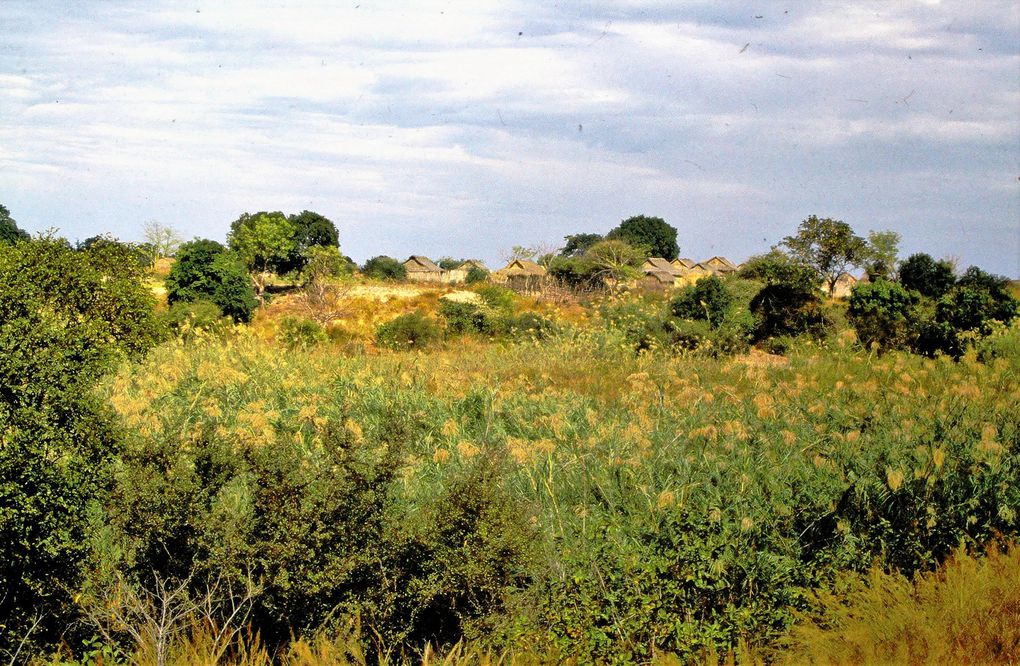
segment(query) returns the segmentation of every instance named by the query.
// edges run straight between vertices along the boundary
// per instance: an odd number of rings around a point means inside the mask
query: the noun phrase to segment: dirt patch
[[[482,304],[482,299],[478,293],[470,291],[454,291],[440,297],[454,302],[463,303]]]
[[[386,285],[360,284],[351,287],[348,296],[385,302],[396,299],[410,299],[415,298],[430,290],[408,285]]]

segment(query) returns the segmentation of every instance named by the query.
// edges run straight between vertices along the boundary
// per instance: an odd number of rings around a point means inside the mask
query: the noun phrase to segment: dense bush
[[[279,323],[278,339],[289,349],[306,349],[326,341],[328,337],[322,326],[314,320],[291,316],[284,316]]]
[[[721,279],[714,275],[700,279],[696,283],[685,288],[671,301],[670,306],[673,316],[680,319],[697,320],[707,320],[712,327],[720,327],[733,304],[733,297]]]
[[[152,295],[139,281],[139,265],[123,258],[115,246],[76,253],[63,239],[44,238],[0,246],[0,591],[0,650],[13,655],[21,639],[31,643],[55,641],[73,613],[71,595],[80,583],[91,554],[90,537],[118,444],[105,407],[92,392],[100,377],[123,358],[141,355],[162,337]]]
[[[219,306],[209,300],[199,300],[195,301],[178,301],[169,307],[164,318],[172,331],[181,334],[199,331],[206,331],[215,332],[229,326],[230,320],[226,318]]]
[[[884,350],[903,348],[910,344],[915,333],[917,300],[915,296],[898,284],[883,280],[873,282],[857,284],[852,292],[849,301],[848,316],[856,331],[859,341],[867,348],[876,343]]]
[[[455,301],[445,298],[440,300],[439,312],[445,321],[447,332],[453,334],[480,332],[484,329],[485,325],[486,312],[476,303]]]
[[[362,274],[366,277],[380,280],[397,281],[401,281],[406,279],[406,268],[397,260],[387,256],[379,256],[369,259],[362,268]]]
[[[472,265],[467,272],[465,279],[465,284],[472,285],[484,282],[489,279],[489,272],[477,266]]]
[[[806,289],[796,284],[774,283],[764,286],[750,303],[751,312],[756,316],[755,339],[760,340],[778,336],[794,336],[806,334],[816,337],[823,337],[830,328],[830,321],[825,312],[820,298],[815,289]]]
[[[207,300],[213,302],[228,316],[239,322],[249,321],[258,303],[255,296],[253,286],[245,268],[235,256],[214,240],[197,239],[180,246],[176,260],[165,281],[169,305],[184,301]]]
[[[953,286],[956,280],[952,264],[944,260],[936,261],[930,255],[923,253],[917,253],[912,255],[902,262],[898,270],[900,284],[906,289],[915,291],[929,298],[940,298]]]
[[[376,343],[381,346],[398,350],[419,349],[429,346],[438,340],[441,335],[440,330],[433,320],[420,311],[415,311],[400,316],[379,326],[376,333]]]

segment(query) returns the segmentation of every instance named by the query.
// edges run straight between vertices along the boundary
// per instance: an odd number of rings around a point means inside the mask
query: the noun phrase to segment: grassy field
[[[290,351],[274,341],[273,316],[219,338],[200,336],[162,346],[142,362],[124,366],[103,389],[123,428],[126,444],[102,554],[108,568],[121,571],[241,578],[246,572],[261,581],[251,612],[263,628],[262,640],[279,647],[291,634],[308,637],[288,649],[313,655],[291,663],[359,663],[349,650],[391,657],[432,642],[462,661],[573,659],[580,661],[769,660],[808,655],[812,661],[852,662],[861,652],[822,651],[846,601],[868,576],[925,574],[956,551],[976,553],[1019,532],[1020,358],[930,360],[904,353],[875,356],[853,347],[851,337],[836,336],[826,344],[801,343],[787,358],[758,354],[726,359],[641,353],[612,329],[579,324],[548,340],[496,344],[466,336],[427,352],[346,353],[334,343]],[[386,304],[348,322],[363,337],[387,311]],[[341,651],[336,641],[354,617],[360,628]],[[412,305],[428,308],[438,294],[411,295]],[[1000,652],[1018,658],[1015,632]],[[584,322],[586,316],[568,311],[563,321]],[[950,644],[938,659],[964,654]],[[874,652],[897,661],[910,655]]]

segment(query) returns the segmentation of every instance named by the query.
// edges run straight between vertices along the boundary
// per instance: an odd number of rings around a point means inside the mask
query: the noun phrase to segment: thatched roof
[[[484,271],[489,272],[488,268],[481,260],[473,259],[469,259],[462,263],[457,269],[468,271],[473,267]]]
[[[642,266],[642,269],[647,275],[654,271],[662,271],[670,274],[671,275],[677,275],[679,271],[677,267],[676,267],[667,260],[659,257],[651,257],[646,259]]]
[[[660,283],[673,285],[675,282],[676,276],[673,271],[662,270],[658,269],[649,269],[644,271],[647,278],[651,278]]]
[[[692,259],[688,258],[678,258],[670,262],[675,268],[684,269],[689,269],[693,268],[696,263]]]
[[[442,272],[442,269],[428,258],[420,255],[411,255],[403,264],[405,268],[408,272]]]
[[[702,263],[717,272],[723,273],[734,272],[737,270],[737,266],[732,262],[724,257],[718,256],[713,256],[713,257],[703,262]]]
[[[498,272],[508,276],[520,275],[540,277],[546,275],[546,269],[533,261],[521,259],[514,259]]]

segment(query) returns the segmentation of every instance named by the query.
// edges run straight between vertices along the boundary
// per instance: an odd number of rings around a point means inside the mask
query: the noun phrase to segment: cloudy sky
[[[494,263],[510,245],[554,245],[569,233],[606,231],[633,214],[658,215],[678,228],[682,254],[699,259],[720,253],[739,260],[770,247],[811,214],[845,220],[859,232],[891,229],[903,234],[903,254],[922,250],[1018,277],[1020,258],[1020,2],[650,2],[611,0],[587,2],[330,2],[321,4],[64,2],[1,0],[0,10],[0,199],[24,229],[58,228],[72,240],[109,232],[125,240],[140,240],[143,223],[153,219],[193,236],[223,239],[231,221],[246,210],[318,211],[338,223],[343,251],[359,261],[376,254],[477,256]]]

